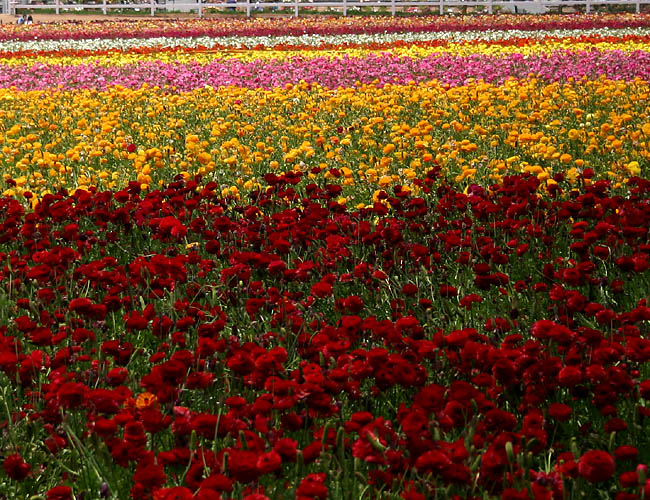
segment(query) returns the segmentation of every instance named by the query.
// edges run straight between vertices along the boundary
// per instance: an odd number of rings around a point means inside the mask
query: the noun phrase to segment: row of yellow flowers
[[[150,61],[185,64],[189,63],[206,64],[216,60],[236,59],[242,61],[269,60],[284,60],[296,57],[307,58],[323,57],[329,59],[345,57],[366,57],[371,54],[379,54],[386,53],[408,58],[422,58],[437,54],[446,54],[458,56],[482,55],[495,56],[503,56],[511,54],[534,55],[565,51],[580,52],[593,50],[630,52],[647,50],[648,40],[590,41],[581,41],[570,38],[556,40],[542,40],[519,44],[500,44],[485,42],[466,42],[443,45],[418,45],[369,48],[332,48],[320,49],[316,48],[284,49],[248,49],[244,50],[234,49],[197,50],[179,48],[175,50],[161,51],[154,51],[143,53],[116,51],[116,50],[92,54],[27,54],[19,56],[6,53],[0,55],[0,64],[11,65],[31,65],[36,63],[64,65],[77,65],[90,63],[111,67]]]
[[[270,91],[238,88],[202,89],[174,96],[155,88],[39,92],[0,91],[0,167],[5,178],[14,180],[4,194],[20,195],[28,190],[37,197],[57,189],[119,188],[136,178],[144,188],[157,187],[179,173],[188,176],[199,174],[218,181],[225,193],[236,194],[259,187],[260,180],[267,172],[300,171],[318,182],[342,183],[344,189],[340,202],[366,203],[377,190],[400,184],[417,191],[410,181],[418,171],[438,162],[447,176],[459,182],[497,182],[508,173],[529,172],[549,184],[559,171],[573,181],[584,167],[594,168],[598,177],[622,183],[650,160],[650,116],[647,109],[648,87],[644,82],[585,81],[578,85],[548,84],[532,79],[497,86],[478,82],[449,89],[435,83],[377,88],[373,85],[334,90],[300,84]]]

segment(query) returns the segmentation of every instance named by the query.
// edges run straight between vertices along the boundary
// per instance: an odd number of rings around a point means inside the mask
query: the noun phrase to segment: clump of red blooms
[[[648,320],[650,181],[632,177],[623,193],[614,192],[608,181],[584,182],[577,188],[559,182],[545,191],[534,176],[506,177],[501,185],[461,190],[445,183],[435,168],[420,180],[418,197],[397,187],[369,208],[353,209],[337,203],[340,186],[311,184],[299,174],[265,176],[266,187],[243,202],[221,197],[216,182],[177,179],[164,189],[144,194],[135,182],[123,191],[49,194],[30,212],[17,199],[0,198],[0,277],[10,320],[0,326],[0,380],[8,390],[11,421],[3,414],[0,484],[28,493],[39,491],[38,477],[49,477],[47,498],[110,497],[145,499],[292,498],[320,500],[363,491],[369,499],[391,491],[406,500],[433,498],[563,499],[572,491],[605,491],[620,500],[649,498],[650,400]],[[81,466],[94,473],[73,476]]]

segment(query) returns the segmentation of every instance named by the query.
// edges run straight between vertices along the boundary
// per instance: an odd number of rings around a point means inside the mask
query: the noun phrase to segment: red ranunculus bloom
[[[50,489],[46,494],[47,500],[73,500],[72,492],[71,488],[67,486],[57,486]]]
[[[616,460],[634,460],[638,455],[638,450],[636,447],[629,445],[622,445],[617,448],[614,452],[614,457],[615,455]]]
[[[257,467],[258,456],[255,452],[246,450],[230,450],[228,458],[228,469],[233,479],[242,483],[248,483],[256,480],[259,474]]]
[[[263,454],[258,457],[256,465],[258,470],[260,474],[265,474],[279,470],[282,466],[282,460],[280,455],[276,451],[272,450],[272,451]]]
[[[11,479],[15,480],[20,481],[24,479],[31,473],[31,469],[29,465],[23,459],[19,454],[16,453],[9,456],[4,460],[3,464],[3,468],[5,472]]]
[[[147,490],[151,490],[161,486],[166,482],[166,476],[162,465],[153,463],[153,462],[145,460],[139,464],[133,477],[133,480]]]
[[[311,473],[301,481],[297,490],[297,496],[307,497],[312,499],[325,500],[328,494],[328,489],[325,484],[326,476],[324,473]]]
[[[324,298],[332,294],[332,286],[330,283],[322,282],[318,282],[312,286],[311,291],[312,295],[319,298]]]
[[[548,412],[549,416],[560,422],[567,421],[571,416],[572,411],[570,406],[562,403],[554,403],[549,406]]]
[[[579,475],[588,481],[592,483],[604,482],[611,478],[614,474],[615,464],[613,457],[607,452],[599,450],[592,450],[587,452],[579,459],[578,466]]]
[[[187,487],[180,487],[165,488],[156,490],[153,496],[153,500],[189,500],[195,497],[193,494]]]

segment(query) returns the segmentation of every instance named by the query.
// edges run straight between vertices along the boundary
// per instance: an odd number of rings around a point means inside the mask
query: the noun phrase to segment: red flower
[[[483,300],[479,295],[475,294],[470,294],[465,296],[460,300],[459,305],[459,306],[464,308],[468,310],[471,310],[473,302],[474,303],[479,303]]]
[[[66,486],[57,486],[47,491],[46,496],[47,500],[73,500],[72,491],[70,487]]]
[[[95,433],[102,437],[108,437],[116,433],[118,426],[114,419],[98,418],[95,422],[94,429]]]
[[[81,406],[83,402],[85,393],[88,391],[88,387],[81,383],[68,382],[61,386],[58,392],[59,401],[62,407],[67,408],[75,408]]]
[[[142,423],[137,421],[132,421],[125,424],[124,435],[124,440],[129,447],[136,448],[144,446],[146,444],[147,440],[144,427]]]
[[[154,500],[189,500],[195,497],[193,494],[187,487],[178,487],[166,488],[160,489],[155,492],[153,496]]]
[[[265,474],[279,470],[282,466],[282,458],[277,452],[272,450],[272,451],[263,454],[258,457],[256,465],[258,470],[260,474]]]
[[[256,480],[259,475],[257,465],[258,459],[258,455],[254,452],[246,450],[230,450],[228,458],[228,470],[235,481],[243,483],[248,483]]]
[[[328,489],[325,485],[326,476],[325,473],[311,473],[301,481],[297,490],[297,496],[307,497],[312,499],[325,500],[328,494]]]
[[[11,479],[15,480],[20,481],[24,479],[31,474],[31,470],[29,464],[27,464],[19,454],[16,453],[9,456],[4,460],[3,464],[3,468],[5,472]]]
[[[286,269],[287,267],[285,262],[281,260],[274,260],[269,263],[267,267],[269,274],[274,275],[279,275],[283,273]]]
[[[93,302],[89,299],[85,297],[79,297],[81,298],[76,298],[70,301],[69,306],[69,310],[73,312],[78,312],[84,314],[88,312],[93,306]]]
[[[557,461],[558,465],[558,470],[560,474],[564,477],[571,478],[576,478],[578,475],[578,466],[574,459],[572,452],[564,452],[559,454]]]
[[[453,297],[457,296],[458,292],[457,288],[453,286],[445,284],[444,284],[440,286],[440,293],[442,297]]]
[[[579,475],[588,481],[592,483],[604,482],[611,478],[614,474],[615,464],[613,457],[607,452],[599,450],[592,450],[587,452],[579,459],[578,466]]]
[[[639,388],[640,396],[644,399],[650,399],[650,380],[645,380],[640,383]]]
[[[52,454],[55,454],[65,447],[67,443],[65,439],[60,436],[55,435],[51,435],[49,438],[45,439],[44,444]]]
[[[622,487],[627,488],[636,487],[639,483],[639,477],[637,471],[628,471],[623,473],[619,477],[619,481]]]
[[[253,371],[254,367],[254,362],[252,357],[248,353],[243,351],[240,351],[230,357],[226,363],[227,367],[235,373],[239,375],[245,375]]]
[[[132,311],[125,315],[126,326],[127,330],[142,330],[147,329],[148,321],[140,312],[136,311]]]
[[[200,489],[206,489],[213,490],[217,492],[231,492],[233,488],[232,482],[229,478],[222,474],[216,473],[203,480],[200,484]],[[201,463],[201,469],[203,466]]]
[[[622,445],[617,448],[614,452],[614,457],[615,455],[616,460],[634,460],[638,455],[638,450],[636,447],[629,445]]]
[[[404,489],[400,496],[403,500],[426,500],[426,497],[422,494],[418,492],[412,482],[406,487],[409,489]]]
[[[437,450],[430,450],[419,457],[414,465],[422,474],[432,473],[437,475],[442,474],[444,470],[453,464],[447,455]]]
[[[606,433],[610,434],[612,432],[619,432],[623,431],[627,429],[627,423],[623,420],[619,418],[614,417],[609,420],[605,423],[604,429]]]
[[[558,421],[563,422],[569,420],[572,412],[571,407],[565,404],[561,403],[554,403],[549,406],[548,413],[551,417]]]
[[[148,490],[152,490],[163,485],[167,479],[162,465],[153,463],[154,462],[145,460],[139,464],[133,477],[136,484],[141,486]]]
[[[263,494],[259,493],[253,493],[244,497],[243,496],[243,500],[270,500],[268,499],[270,498]]]
[[[157,221],[158,234],[164,237],[171,236],[180,240],[186,236],[187,232],[187,228],[177,218],[170,216],[161,219]]]
[[[595,256],[599,258],[604,260],[608,258],[610,253],[610,251],[608,247],[599,245],[595,245],[592,250]]]
[[[353,314],[357,314],[363,309],[364,305],[363,299],[355,295],[351,295],[343,300],[343,306],[349,311]]]
[[[324,298],[331,295],[333,290],[331,284],[326,282],[318,282],[312,286],[311,291],[312,295],[318,298]]]
[[[496,445],[491,445],[483,454],[481,457],[481,461],[480,476],[482,480],[487,482],[494,481],[500,481],[508,461],[505,450],[499,449]]]
[[[297,441],[289,438],[281,438],[276,442],[274,446],[274,450],[280,455],[283,460],[288,461],[295,462],[297,457]]]
[[[561,386],[570,387],[574,386],[578,384],[582,381],[582,372],[580,368],[575,366],[566,366],[561,369],[558,375],[558,380]]]
[[[527,489],[520,490],[516,490],[512,488],[507,488],[509,489],[504,490],[501,497],[501,500],[529,500],[530,498],[529,493]]]
[[[517,383],[516,374],[516,368],[513,362],[505,358],[501,358],[495,362],[492,368],[492,374],[496,380],[500,382],[503,385],[509,385]]]
[[[108,384],[114,387],[118,386],[124,383],[127,378],[129,374],[127,368],[117,367],[112,369],[107,373],[106,380]]]

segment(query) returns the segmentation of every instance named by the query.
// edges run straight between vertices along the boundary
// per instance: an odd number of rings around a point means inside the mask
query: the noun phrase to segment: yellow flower
[[[391,185],[393,181],[391,176],[385,175],[379,179],[378,184],[381,188],[387,187]]]
[[[642,127],[642,132],[643,132],[645,136],[650,137],[650,123],[644,123]]]
[[[207,165],[211,160],[211,156],[209,153],[205,152],[201,152],[197,157],[199,161],[202,165]]]
[[[626,166],[627,171],[633,176],[638,176],[641,172],[639,164],[637,161],[630,161]]]

